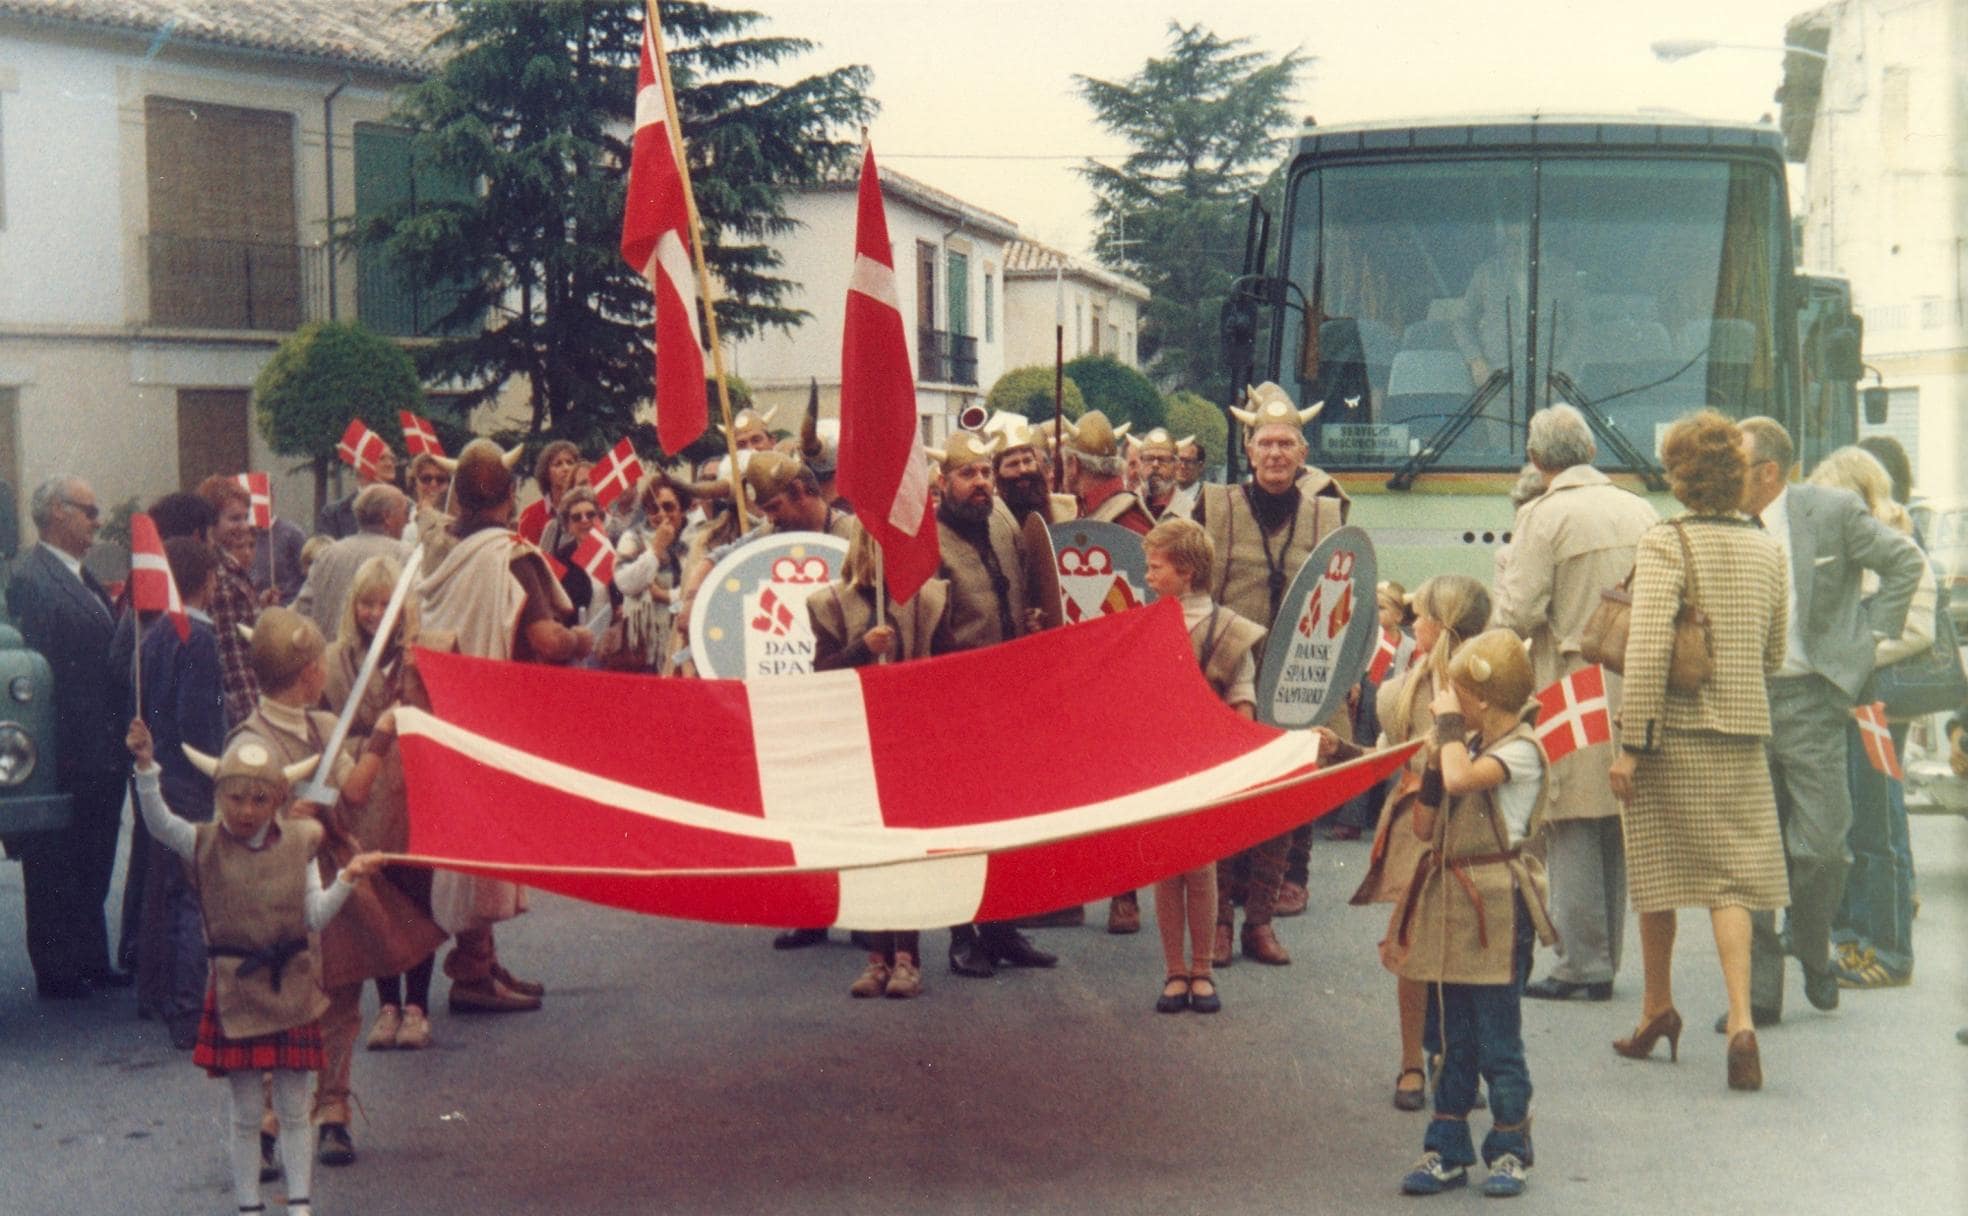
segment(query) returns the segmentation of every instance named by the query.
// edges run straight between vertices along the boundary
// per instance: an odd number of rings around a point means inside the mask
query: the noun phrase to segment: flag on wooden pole
[[[359,472],[367,471],[372,474],[376,471],[376,463],[387,451],[386,443],[359,418],[353,418],[337,446],[337,454],[342,461]]]
[[[253,528],[262,530],[271,529],[273,522],[272,499],[270,485],[270,475],[263,472],[237,474],[236,481],[248,492],[251,515],[250,523]]]
[[[600,507],[605,511],[623,493],[633,489],[643,475],[644,469],[629,439],[623,438],[589,470],[589,479]]]
[[[1579,669],[1539,691],[1535,696],[1542,707],[1535,730],[1536,737],[1543,746],[1549,761],[1554,762],[1573,751],[1595,744],[1612,741],[1612,725],[1602,666],[1590,665]]]
[[[653,11],[646,17],[639,70],[631,162],[620,245],[624,259],[650,282],[654,298],[656,427],[663,451],[673,455],[700,436],[708,425],[704,359],[691,250],[691,227],[682,165],[680,133],[670,131],[665,82],[668,74],[667,57],[657,54],[650,24],[654,19]]]
[[[428,419],[407,411],[399,411],[400,420],[406,451],[411,456],[426,454],[442,457],[445,453],[432,424]]]
[[[871,147],[865,149],[860,179],[854,262],[845,304],[838,486],[855,507],[858,520],[881,545],[883,575],[896,602],[907,602],[940,565],[940,554],[910,365],[877,166]]]
[[[615,552],[602,529],[593,529],[585,536],[573,552],[574,562],[599,584],[612,585],[615,565]]]
[[[1383,628],[1377,647],[1366,674],[1366,680],[1373,683],[1382,682],[1391,668],[1399,652],[1401,634],[1396,630]]]
[[[140,612],[163,612],[169,615],[181,641],[189,640],[190,621],[168,563],[163,543],[153,520],[146,514],[139,513],[132,516],[130,522],[131,554],[130,589],[133,606]]]
[[[516,531],[531,544],[538,545],[543,537],[551,515],[550,509],[545,498],[536,499],[521,512],[516,523]]]
[[[1851,711],[1859,727],[1861,741],[1867,760],[1875,770],[1897,781],[1904,781],[1904,774],[1886,721],[1883,702],[1876,702],[1856,707]]]

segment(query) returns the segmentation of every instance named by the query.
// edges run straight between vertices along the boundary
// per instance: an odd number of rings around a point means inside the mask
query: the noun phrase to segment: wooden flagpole
[[[702,224],[695,200],[656,0],[646,0],[645,7],[653,61],[665,102],[667,129],[680,178],[691,228],[692,250],[713,364],[722,421],[730,456],[729,474],[740,533],[751,530],[746,509],[726,373],[715,311],[715,300],[705,254]]]
[[[1064,426],[1063,413],[1063,325],[1064,316],[1063,261],[1055,267],[1055,370],[1053,434],[1051,446],[1052,472],[1052,491],[1063,492],[1063,465],[1061,447]]]

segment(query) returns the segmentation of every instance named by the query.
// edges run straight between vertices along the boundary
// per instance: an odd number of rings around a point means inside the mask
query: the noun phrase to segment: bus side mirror
[[[1864,371],[1861,353],[1862,347],[1862,318],[1848,314],[1827,335],[1822,348],[1822,372],[1825,379],[1839,383],[1854,383],[1863,377]]]
[[[1868,426],[1883,426],[1888,421],[1889,405],[1889,388],[1876,386],[1863,389],[1861,393],[1864,420]]]
[[[1221,307],[1219,319],[1219,333],[1225,366],[1232,376],[1232,384],[1240,384],[1248,377],[1254,360],[1258,317],[1256,296],[1244,290],[1233,290]]]

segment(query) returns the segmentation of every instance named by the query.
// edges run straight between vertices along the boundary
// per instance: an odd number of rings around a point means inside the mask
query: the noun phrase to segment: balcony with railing
[[[978,384],[978,364],[977,339],[971,335],[955,334],[939,330],[918,328],[918,381],[973,386]]]
[[[308,246],[220,239],[152,232],[141,238],[149,285],[149,324],[156,327],[283,332],[328,315],[327,250],[321,245]]]

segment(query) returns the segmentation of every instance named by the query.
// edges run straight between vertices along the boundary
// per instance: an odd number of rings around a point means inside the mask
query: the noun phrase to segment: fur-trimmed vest
[[[329,1004],[320,981],[319,962],[305,919],[306,873],[323,841],[322,827],[308,820],[287,820],[268,829],[277,835],[257,851],[234,838],[216,822],[197,825],[191,868],[211,956],[220,1026],[229,1039],[243,1039],[285,1031],[318,1019]]]
[[[1266,635],[1266,629],[1229,609],[1219,605],[1188,632],[1192,649],[1206,679],[1220,699],[1226,697],[1243,658],[1261,644]]]

